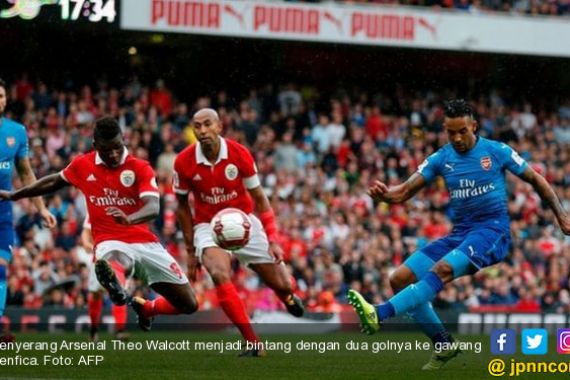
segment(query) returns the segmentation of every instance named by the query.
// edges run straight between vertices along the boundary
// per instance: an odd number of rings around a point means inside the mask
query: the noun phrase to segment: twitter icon
[[[522,334],[522,350],[523,354],[536,355],[542,355],[547,353],[548,349],[548,332],[544,329],[523,329]]]

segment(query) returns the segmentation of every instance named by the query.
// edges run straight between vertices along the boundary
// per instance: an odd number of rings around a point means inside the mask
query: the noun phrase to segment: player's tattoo
[[[559,199],[554,190],[543,177],[531,168],[527,168],[521,175],[521,179],[531,184],[542,200],[547,203],[550,208],[554,213],[558,219],[566,213]]]
[[[407,200],[413,197],[417,193],[424,187],[426,183],[424,178],[421,174],[417,173],[412,174],[404,184],[405,192],[403,196],[402,202]]]

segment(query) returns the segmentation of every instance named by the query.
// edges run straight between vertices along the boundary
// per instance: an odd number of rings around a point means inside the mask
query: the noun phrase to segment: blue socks
[[[437,343],[450,343],[454,341],[451,335],[448,331],[444,330],[443,330],[439,332],[438,332],[431,336],[432,343],[435,345]]]
[[[433,339],[435,335],[440,333],[445,332],[445,328],[442,323],[440,319],[434,310],[430,302],[427,302],[408,312],[408,313],[414,320],[423,333],[429,337]]]
[[[399,315],[417,308],[423,304],[427,303],[433,299],[438,292],[442,290],[444,285],[440,278],[433,272],[428,272],[423,279],[415,284],[410,285],[394,296],[387,302],[378,306],[377,307],[377,312],[381,321],[395,315]]]
[[[389,318],[395,315],[395,310],[393,306],[390,302],[386,302],[382,304],[380,304],[375,306],[377,314],[380,320],[384,320]]]
[[[0,265],[0,316],[1,318],[4,314],[5,306],[6,306],[7,294],[7,270],[6,266],[2,265]]]

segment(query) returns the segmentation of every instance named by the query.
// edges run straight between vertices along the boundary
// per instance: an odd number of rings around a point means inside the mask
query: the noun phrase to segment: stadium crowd
[[[437,9],[441,8],[450,9],[473,14],[500,12],[513,15],[525,15],[566,16],[570,15],[570,2],[567,0],[335,0],[338,2],[348,4],[358,4],[381,5],[385,6],[395,5],[416,6],[429,7]],[[328,0],[302,0],[305,2],[315,3],[320,2],[325,2]],[[287,0],[295,2],[299,0]]]
[[[285,260],[309,311],[334,312],[347,307],[345,297],[348,287],[359,290],[376,304],[390,296],[389,275],[413,251],[451,231],[447,206],[448,194],[440,181],[403,205],[374,204],[365,192],[372,180],[377,178],[395,185],[414,172],[423,159],[447,141],[442,129],[444,99],[455,95],[451,90],[433,91],[408,90],[397,86],[392,92],[372,94],[362,90],[338,88],[332,95],[314,87],[291,84],[257,86],[241,94],[221,90],[210,96],[199,96],[187,103],[178,100],[161,79],[150,87],[134,79],[118,88],[101,81],[96,85],[54,89],[41,82],[33,83],[24,76],[10,85],[8,116],[24,123],[28,131],[32,164],[38,178],[62,170],[72,157],[91,148],[91,121],[107,113],[119,118],[131,154],[149,160],[155,168],[162,196],[161,215],[153,225],[171,254],[185,267],[185,249],[175,221],[176,199],[170,185],[175,154],[195,140],[189,124],[193,110],[208,106],[218,109],[227,136],[248,145],[256,157],[262,184],[269,195],[281,226],[280,239],[285,251]],[[551,212],[544,209],[532,188],[510,175],[509,209],[512,217],[513,247],[507,261],[449,285],[436,300],[436,307],[455,310],[502,310],[570,312],[570,239],[561,236]],[[18,242],[10,270],[8,305],[35,308],[50,306],[84,309],[87,291],[88,263],[91,259],[79,238],[85,213],[85,200],[74,188],[45,199],[51,212],[59,219],[56,230],[45,229],[28,199],[13,204]],[[505,91],[493,90],[471,96],[482,135],[509,143],[554,185],[566,209],[570,207],[570,98],[546,108],[530,99],[514,100]],[[283,307],[270,290],[264,288],[254,274],[236,265],[235,282],[249,310],[274,310]],[[217,308],[217,301],[211,280],[204,271],[194,286],[202,309]],[[134,292],[148,297],[147,289],[135,280],[130,284]]]

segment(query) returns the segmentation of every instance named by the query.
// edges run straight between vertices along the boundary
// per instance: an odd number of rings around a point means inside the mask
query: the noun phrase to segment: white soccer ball
[[[227,208],[218,212],[211,221],[210,225],[212,236],[214,241],[220,248],[233,251],[241,249],[248,244],[252,225],[249,216],[239,209],[233,208]]]

